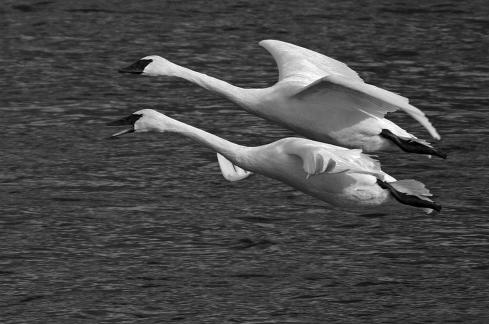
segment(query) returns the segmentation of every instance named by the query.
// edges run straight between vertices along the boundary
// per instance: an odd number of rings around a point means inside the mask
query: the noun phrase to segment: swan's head
[[[130,125],[130,128],[124,130],[114,134],[109,138],[114,138],[120,136],[124,134],[138,132],[163,132],[169,128],[169,121],[170,119],[166,116],[154,110],[150,109],[144,109],[136,112],[126,117],[117,120],[112,122],[107,123],[108,126],[119,126]]]
[[[169,61],[159,56],[155,55],[150,55],[152,56],[147,56],[126,67],[119,70],[120,73],[127,73],[149,75],[171,75],[172,63]]]

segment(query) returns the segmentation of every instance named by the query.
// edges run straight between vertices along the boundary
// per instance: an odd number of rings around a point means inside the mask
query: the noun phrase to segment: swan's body
[[[199,129],[175,120],[153,110],[144,109],[110,125],[134,125],[129,129],[113,135],[117,136],[130,132],[143,132],[147,131],[162,132],[176,132],[191,138],[212,149],[220,154],[219,161],[225,177],[230,180],[238,180],[246,177],[253,172],[281,181],[297,189],[333,205],[351,208],[379,206],[393,201],[393,197],[404,203],[420,207],[440,210],[440,207],[427,198],[431,193],[420,183],[413,180],[398,181],[381,170],[379,163],[357,149],[352,150],[303,138],[286,138],[266,145],[255,147],[247,147],[235,144]],[[400,200],[396,196],[396,192],[414,199],[411,203]]]
[[[445,158],[445,154],[434,149],[427,143],[417,138],[384,117],[387,112],[403,110],[423,125],[435,139],[441,138],[422,111],[408,103],[408,99],[388,91],[366,83],[348,66],[338,61],[313,51],[291,44],[275,40],[264,40],[259,43],[270,52],[276,61],[279,69],[279,80],[274,86],[261,89],[245,89],[234,86],[226,82],[175,64],[159,56],[147,56],[119,72],[139,73],[152,76],[173,76],[183,78],[213,92],[219,93],[251,113],[280,124],[312,139],[350,148],[360,148],[368,152],[399,149],[409,152],[438,155]]]

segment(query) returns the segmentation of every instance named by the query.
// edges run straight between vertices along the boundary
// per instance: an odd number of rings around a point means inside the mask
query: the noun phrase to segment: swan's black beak
[[[140,118],[142,117],[142,114],[132,114],[128,116],[105,124],[108,126],[116,126],[131,125],[131,127],[130,128],[116,133],[110,136],[109,138],[112,139],[127,133],[131,133],[135,131],[134,127],[134,123]]]
[[[151,63],[154,60],[150,59],[141,59],[131,65],[124,68],[119,69],[119,73],[126,73],[139,74],[143,73],[143,72],[147,65]]]

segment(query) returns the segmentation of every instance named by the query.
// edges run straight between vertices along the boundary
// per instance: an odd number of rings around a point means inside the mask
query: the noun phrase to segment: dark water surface
[[[271,323],[489,323],[489,206],[488,199],[489,6],[487,1],[425,1],[417,5],[404,1],[293,1],[138,1],[6,1],[0,2],[1,128],[0,217],[0,323]],[[227,183],[220,174],[214,153],[183,138],[171,135],[138,135],[111,142],[104,139],[114,131],[103,124],[142,108],[156,108],[178,119],[242,144],[260,145],[292,134],[288,131],[250,115],[221,98],[181,80],[120,75],[116,70],[148,54],[159,54],[179,64],[210,74],[244,87],[264,87],[276,81],[277,73],[272,57],[256,43],[263,38],[280,39],[314,49],[350,64],[366,81],[402,94],[426,112],[442,136],[441,147],[450,153],[447,161],[403,154],[379,156],[386,171],[398,178],[415,178],[426,183],[444,207],[442,213],[430,216],[402,206],[392,212],[359,214],[334,208],[260,175],[238,183]],[[404,113],[394,113],[391,119],[426,140],[429,134]]]

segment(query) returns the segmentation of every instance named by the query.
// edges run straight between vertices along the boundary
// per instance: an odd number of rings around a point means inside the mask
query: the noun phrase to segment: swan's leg
[[[432,209],[437,211],[441,211],[441,205],[438,204],[428,199],[422,199],[417,196],[404,193],[397,190],[390,184],[379,179],[377,179],[377,183],[381,188],[389,190],[393,197],[399,202],[403,204],[410,205],[416,207],[427,208]]]
[[[408,139],[397,136],[390,131],[386,129],[382,129],[380,136],[381,136],[390,140],[402,149],[403,151],[411,153],[417,153],[431,155],[435,155],[445,159],[447,158],[447,154],[434,148],[429,145],[415,139]]]

